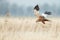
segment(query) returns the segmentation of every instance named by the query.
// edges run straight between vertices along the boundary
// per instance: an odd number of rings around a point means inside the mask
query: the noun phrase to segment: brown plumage
[[[38,22],[43,22],[41,23],[45,24],[45,21],[49,21],[49,20],[44,18],[43,16],[39,16],[37,20],[35,21]]]
[[[45,24],[45,21],[50,21],[43,16],[39,15],[39,6],[37,4],[34,8],[34,12],[35,16],[39,19],[36,20],[36,22],[43,22],[41,23]]]

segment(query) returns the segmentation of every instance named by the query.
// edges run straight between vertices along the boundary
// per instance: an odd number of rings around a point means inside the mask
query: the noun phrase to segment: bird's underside
[[[46,19],[42,16],[41,16],[35,21],[38,22],[43,22],[41,23],[45,24],[45,21],[49,21],[50,20]]]

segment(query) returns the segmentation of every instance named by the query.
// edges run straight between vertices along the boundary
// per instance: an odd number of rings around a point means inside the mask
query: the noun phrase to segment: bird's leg
[[[43,24],[45,24],[45,21],[42,21]]]

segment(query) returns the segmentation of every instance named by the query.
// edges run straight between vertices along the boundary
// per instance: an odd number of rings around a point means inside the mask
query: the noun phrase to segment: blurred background
[[[34,15],[33,10],[34,6],[38,4],[40,8],[40,13],[45,13],[43,12],[48,11],[52,12],[52,16],[56,17],[60,17],[60,0],[0,0],[0,16],[2,16],[6,15],[7,12],[12,16],[16,17],[25,16],[33,17]]]

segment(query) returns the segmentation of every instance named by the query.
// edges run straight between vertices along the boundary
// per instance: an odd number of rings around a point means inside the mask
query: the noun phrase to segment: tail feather
[[[44,21],[50,21],[48,19],[44,19]]]

